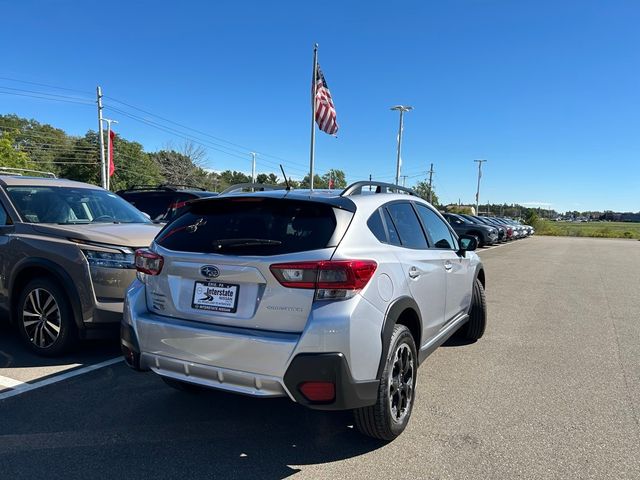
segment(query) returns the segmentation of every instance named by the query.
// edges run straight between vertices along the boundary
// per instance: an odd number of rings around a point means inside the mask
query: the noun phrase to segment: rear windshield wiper
[[[235,238],[233,239],[223,239],[214,241],[213,243],[217,250],[220,250],[224,248],[237,248],[257,246],[278,246],[282,244],[282,242],[278,240],[265,239],[255,238]]]

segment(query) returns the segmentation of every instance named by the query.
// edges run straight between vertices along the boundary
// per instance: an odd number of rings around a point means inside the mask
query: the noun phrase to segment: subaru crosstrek
[[[163,229],[150,248],[136,252],[137,278],[127,292],[120,343],[127,363],[135,369],[155,371],[168,384],[180,389],[202,386],[260,397],[284,396],[311,408],[331,410],[354,409],[357,429],[370,436],[391,441],[405,429],[414,405],[417,367],[455,331],[474,341],[483,335],[486,319],[483,266],[473,250],[476,243],[472,237],[458,238],[449,225],[430,204],[416,196],[389,192],[400,187],[372,182],[358,182],[339,194],[302,191],[243,192],[190,202],[186,212]],[[362,192],[362,186],[375,185],[377,194]]]

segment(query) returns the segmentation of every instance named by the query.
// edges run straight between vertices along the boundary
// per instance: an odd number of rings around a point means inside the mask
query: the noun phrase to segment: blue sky
[[[548,204],[558,210],[640,210],[640,4],[636,1],[508,1],[293,2],[115,1],[108,2],[0,0],[1,77],[65,87],[71,92],[0,79],[0,91],[18,93],[5,87],[91,98],[98,84],[104,88],[106,106],[158,121],[112,100],[117,99],[222,139],[218,140],[190,131],[189,135],[207,140],[209,168],[250,171],[249,150],[258,151],[258,171],[276,171],[281,160],[289,174],[300,179],[308,168],[312,44],[319,42],[319,59],[336,105],[340,129],[337,139],[318,132],[316,157],[319,174],[333,167],[345,170],[350,181],[368,177],[393,182],[398,116],[388,108],[401,102],[416,108],[405,116],[403,169],[408,185],[425,178],[430,163],[434,162],[434,188],[444,202],[474,202],[477,169],[473,159],[484,158],[481,202]],[[0,93],[0,113],[12,113],[50,123],[75,135],[97,128],[95,107]],[[104,113],[119,120],[118,133],[153,150],[183,139],[112,110]]]

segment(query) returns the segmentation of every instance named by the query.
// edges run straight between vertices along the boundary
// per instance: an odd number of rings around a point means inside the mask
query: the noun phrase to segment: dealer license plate
[[[203,310],[230,313],[235,313],[237,309],[238,296],[239,290],[239,285],[216,282],[195,281],[192,308]]]

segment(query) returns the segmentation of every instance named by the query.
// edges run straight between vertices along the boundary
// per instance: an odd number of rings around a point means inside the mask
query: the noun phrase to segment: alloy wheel
[[[60,308],[54,296],[48,291],[42,288],[36,288],[29,293],[25,300],[22,311],[22,320],[25,331],[30,341],[39,348],[48,348],[58,339],[61,329],[61,315]]]
[[[405,343],[401,343],[397,348],[394,354],[392,371],[389,377],[388,399],[392,418],[397,423],[401,423],[410,411],[414,392],[415,372],[413,355],[409,346]]]

